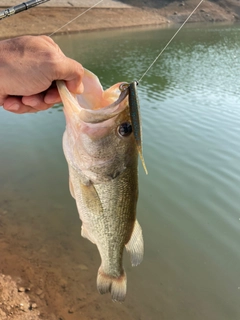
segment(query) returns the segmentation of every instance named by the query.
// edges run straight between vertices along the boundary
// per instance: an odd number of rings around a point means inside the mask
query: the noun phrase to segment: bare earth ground
[[[0,320],[34,320],[38,319],[55,320],[73,319],[94,319],[83,312],[81,318],[78,311],[75,315],[75,310],[84,310],[85,306],[87,279],[81,285],[75,303],[71,305],[71,297],[72,293],[68,288],[67,282],[63,280],[61,274],[50,266],[44,266],[36,260],[29,259],[29,247],[29,243],[24,243],[18,234],[17,226],[13,226],[8,214],[8,208],[1,203],[0,208],[0,314]],[[145,0],[134,1],[138,5],[132,6],[133,1],[115,1],[106,0],[97,8],[91,10],[59,32],[75,32],[134,26],[166,24],[183,22],[197,4],[199,0],[176,1],[170,2]],[[0,38],[7,38],[27,34],[50,34],[97,2],[92,0],[88,1],[75,0],[69,1],[62,0],[58,1],[53,0],[46,4],[5,19],[1,21]],[[221,0],[216,2],[205,1],[191,19],[190,22],[204,22],[235,21],[240,19],[240,0]],[[1,0],[1,9],[14,5],[22,1]],[[79,265],[79,270],[84,274],[87,266]],[[92,308],[100,309],[96,302],[92,301]],[[127,313],[124,318],[128,318]]]
[[[174,1],[161,1],[157,0],[120,1],[115,1],[105,0],[103,3],[89,11],[60,31],[58,32],[73,32],[135,26],[166,24],[183,22],[196,6],[200,0]],[[96,2],[95,0],[84,1],[78,0],[67,1],[63,0],[58,1],[52,0],[45,4],[20,13],[11,17],[1,20],[0,38],[5,38],[28,34],[50,34],[71,20],[84,11]],[[188,22],[209,22],[232,21],[240,20],[240,0],[220,0],[214,2],[204,1]],[[16,5],[16,1],[1,0],[0,10],[12,5]],[[131,3],[138,4],[131,7]]]

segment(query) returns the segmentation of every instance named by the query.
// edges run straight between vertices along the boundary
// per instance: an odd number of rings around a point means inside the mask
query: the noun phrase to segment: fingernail
[[[78,87],[76,91],[77,94],[82,94],[84,90],[84,86],[82,82]]]
[[[12,111],[18,111],[20,107],[20,105],[16,103],[15,103],[11,105],[7,108],[7,110]]]
[[[45,104],[50,105],[51,105],[61,102],[61,100],[59,96],[45,96],[44,100]]]
[[[80,85],[80,91],[82,94],[84,90],[84,86],[82,82]]]
[[[39,103],[38,99],[33,98],[33,100],[32,98],[29,102],[28,100],[28,105],[32,107],[36,107]]]

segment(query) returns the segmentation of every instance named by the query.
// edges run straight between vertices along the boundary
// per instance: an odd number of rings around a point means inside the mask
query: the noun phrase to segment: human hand
[[[65,80],[67,86],[70,92],[77,94],[83,93],[83,86],[81,80],[84,72],[81,64],[65,56],[55,42],[50,38],[46,36],[23,36],[21,37],[0,41],[0,106],[3,105],[4,109],[16,113],[20,113],[35,112],[47,109],[56,103],[61,101],[54,80]]]

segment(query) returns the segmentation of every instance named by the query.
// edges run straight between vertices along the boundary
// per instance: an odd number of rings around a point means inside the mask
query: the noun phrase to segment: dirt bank
[[[178,1],[169,2],[159,1],[146,1],[142,0],[136,1],[124,1],[127,3],[106,0],[97,7],[92,9],[70,24],[57,32],[73,32],[93,30],[136,26],[166,24],[183,22],[186,18],[193,10],[199,2],[198,0]],[[53,0],[43,5],[39,6],[5,19],[1,20],[0,38],[5,38],[27,34],[49,34],[55,31],[86,10],[86,4],[82,1],[68,1],[62,0],[57,2]],[[189,22],[206,22],[235,21],[240,19],[240,1],[236,0],[222,0],[214,2],[204,1],[196,12],[194,13]],[[16,1],[7,1],[3,0],[1,5],[6,7],[10,5],[16,4]],[[96,1],[89,1],[92,5]]]
[[[25,293],[30,291],[30,288],[26,288],[19,286],[17,286],[17,282],[13,280],[10,276],[5,276],[1,274],[0,277],[0,319],[3,320],[11,319],[18,320],[36,320],[40,319],[39,317],[40,313],[37,308],[38,307],[36,303],[31,301],[29,296]]]

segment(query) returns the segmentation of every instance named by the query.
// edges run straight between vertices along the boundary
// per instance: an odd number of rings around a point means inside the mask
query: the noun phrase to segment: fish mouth
[[[79,104],[79,117],[83,122],[88,123],[94,124],[103,122],[112,118],[124,111],[127,106],[127,104],[126,103],[122,103],[128,95],[128,91],[126,90],[124,91],[119,91],[119,95],[117,99],[112,103],[99,109],[89,109],[83,106],[86,106],[86,100],[84,94],[84,93],[76,98]]]
[[[70,103],[67,108],[63,109],[68,109],[71,113],[76,115],[78,119],[88,124],[97,124],[112,118],[124,111],[127,106],[127,100],[124,99],[128,96],[128,90],[119,90],[122,82],[114,85],[108,89],[104,91],[100,82],[97,76],[88,70],[84,68],[84,75],[82,79],[84,90],[82,94],[73,96],[68,90],[63,81],[57,81],[57,85],[64,93]]]

